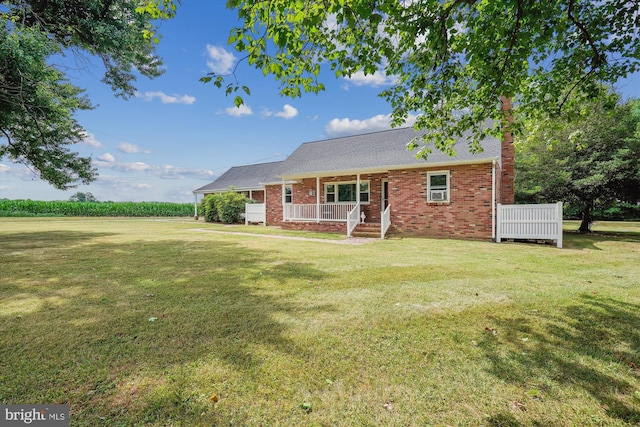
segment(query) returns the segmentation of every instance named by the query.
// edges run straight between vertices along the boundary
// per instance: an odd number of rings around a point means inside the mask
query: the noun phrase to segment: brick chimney
[[[513,143],[514,140],[511,128],[514,119],[512,110],[513,106],[511,99],[503,96],[501,100],[502,109],[505,113],[502,124],[503,133],[501,147],[501,162],[500,185],[500,194],[498,197],[498,202],[504,204],[514,204],[514,197],[515,159]]]

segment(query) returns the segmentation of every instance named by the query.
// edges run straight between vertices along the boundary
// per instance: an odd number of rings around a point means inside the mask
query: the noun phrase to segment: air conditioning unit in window
[[[446,196],[446,190],[432,190],[430,193],[430,200],[433,201],[446,201],[447,197]]]

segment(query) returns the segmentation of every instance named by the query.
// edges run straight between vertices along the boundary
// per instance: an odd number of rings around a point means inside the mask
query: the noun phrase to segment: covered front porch
[[[289,178],[282,181],[282,225],[288,228],[299,228],[294,223],[307,223],[306,229],[313,229],[312,223],[318,224],[318,230],[343,230],[349,238],[356,228],[361,224],[379,225],[379,234],[383,239],[390,226],[390,212],[387,195],[388,187],[388,182],[386,174],[359,174],[339,176]]]

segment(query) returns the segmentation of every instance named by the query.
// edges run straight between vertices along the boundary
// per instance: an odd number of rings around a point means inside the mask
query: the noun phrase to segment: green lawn
[[[186,220],[30,219],[0,220],[0,403],[69,403],[72,413],[71,426],[165,425],[268,426],[617,426],[640,425],[640,228],[637,223],[597,224],[603,230],[589,237],[566,232],[563,250],[547,245],[399,238],[345,246],[343,237],[288,233],[264,227],[227,227]],[[325,242],[276,239],[262,235],[228,234],[232,231],[329,238]]]

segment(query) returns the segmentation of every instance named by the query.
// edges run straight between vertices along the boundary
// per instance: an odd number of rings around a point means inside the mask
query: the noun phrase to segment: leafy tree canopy
[[[561,200],[578,207],[582,217],[580,231],[589,232],[592,219],[592,210],[599,208],[606,208],[613,203],[626,202],[634,204],[640,200],[640,100],[632,100],[621,104],[619,96],[612,94],[603,94],[596,100],[583,102],[571,121],[559,118],[543,123],[533,120],[526,123],[524,135],[515,141],[516,159],[516,199],[522,202],[541,203]]]
[[[158,38],[153,20],[168,18],[174,13],[176,6],[173,1],[165,0],[130,1],[126,0],[3,0],[0,4],[0,158],[7,157],[12,161],[24,164],[56,188],[67,189],[79,182],[86,184],[94,180],[97,175],[90,158],[81,157],[68,146],[80,142],[86,133],[74,117],[75,111],[93,108],[81,89],[70,84],[62,69],[53,64],[52,57],[62,54],[87,54],[100,58],[105,67],[104,82],[111,86],[117,96],[128,98],[134,94],[135,71],[151,79],[162,73],[161,62],[154,51]]]
[[[89,192],[83,193],[85,192],[77,192],[69,198],[70,201],[83,202],[96,202],[97,200],[93,195],[93,194]]]
[[[401,126],[410,114],[419,113],[416,128],[427,128],[438,149],[449,152],[456,137],[470,128],[474,129],[475,149],[480,149],[479,142],[489,134],[498,134],[504,113],[498,107],[501,96],[511,97],[523,116],[537,114],[558,115],[569,103],[577,103],[596,94],[600,84],[610,84],[638,70],[640,65],[640,38],[637,33],[640,1],[608,0],[596,2],[584,0],[339,0],[277,0],[255,1],[228,0],[227,7],[237,10],[243,26],[232,30],[229,41],[244,57],[247,63],[281,82],[281,95],[295,97],[325,89],[319,78],[321,68],[328,68],[338,77],[348,77],[360,72],[366,75],[382,73],[393,80],[393,85],[379,94],[392,105],[392,123]],[[249,95],[249,89],[236,80],[234,75],[210,74],[202,78],[236,96],[235,105],[243,104],[242,91]],[[418,154],[425,156],[429,151],[423,147]]]

